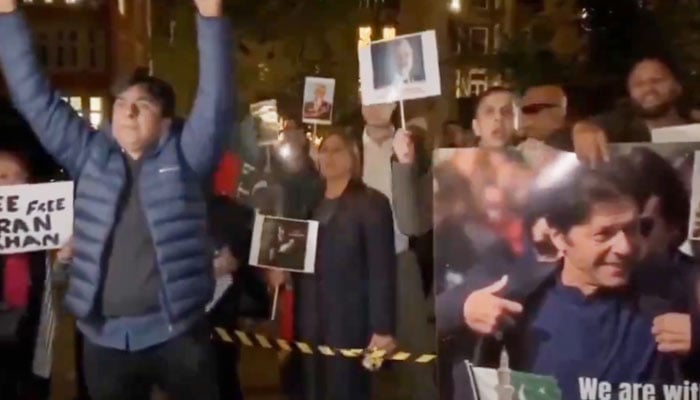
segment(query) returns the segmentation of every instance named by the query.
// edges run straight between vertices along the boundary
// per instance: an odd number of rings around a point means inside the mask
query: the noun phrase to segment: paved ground
[[[278,352],[259,348],[243,348],[241,356],[240,370],[241,378],[246,400],[286,400],[279,392],[278,359]],[[76,377],[74,366],[73,322],[68,316],[62,316],[56,334],[53,376],[52,400],[70,400],[74,398],[76,385],[75,381]],[[391,395],[394,381],[390,375],[386,375],[380,380],[378,390],[375,398],[385,400],[401,400]],[[270,329],[264,329],[268,334]]]

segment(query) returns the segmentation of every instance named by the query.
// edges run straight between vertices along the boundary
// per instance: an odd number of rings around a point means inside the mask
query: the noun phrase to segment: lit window
[[[66,4],[77,4],[78,2],[78,0],[65,0]]]
[[[122,16],[126,14],[126,1],[124,0],[119,0],[118,4],[118,8],[120,13]]]
[[[82,111],[82,98],[80,97],[70,97],[69,100],[70,105],[77,111]]]
[[[98,128],[102,121],[102,113],[103,105],[101,97],[90,97],[89,104],[89,117],[90,123],[94,128]]]
[[[90,100],[90,111],[93,112],[93,111],[98,112],[102,112],[102,98],[98,97],[91,97]]]
[[[53,2],[53,0],[44,0],[44,2],[48,4],[52,4]]]
[[[391,39],[395,38],[396,34],[396,29],[393,27],[384,27],[382,33],[383,36],[381,37],[384,39]]]
[[[487,54],[488,48],[488,29],[484,27],[469,27],[469,48],[472,52],[480,54]]]
[[[359,34],[358,45],[359,47],[363,47],[368,45],[371,43],[372,35],[372,27],[368,26],[364,26],[359,28]]]

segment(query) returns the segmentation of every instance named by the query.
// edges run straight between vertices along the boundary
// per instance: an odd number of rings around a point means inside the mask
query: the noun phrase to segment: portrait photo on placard
[[[250,257],[250,264],[261,267],[281,269],[293,272],[306,273],[313,273],[316,253],[318,225],[317,221],[287,219],[257,214],[255,220]]]
[[[270,145],[275,143],[282,128],[280,123],[277,104],[276,100],[272,99],[254,103],[250,105],[250,113],[254,118],[256,126],[257,138],[258,145]]]
[[[545,163],[528,163],[519,152],[508,150],[468,149],[436,150],[434,158],[434,272],[439,381],[445,399],[480,398],[597,399],[604,390],[619,398],[634,398],[634,390],[644,390],[662,398],[685,389],[682,382],[695,380],[698,364],[691,361],[698,351],[690,347],[691,326],[700,308],[697,277],[682,250],[688,232],[689,206],[688,161],[683,157],[688,148],[650,145],[611,148],[610,161],[591,167],[580,162],[574,153],[558,152]]]
[[[332,123],[334,101],[335,79],[314,77],[306,77],[305,81],[303,101],[303,107],[302,114],[304,123],[312,124],[329,125]]]
[[[426,31],[419,33],[401,36],[392,39],[373,42],[368,46],[359,48],[362,100],[365,105],[435,96],[440,94],[440,81],[437,48],[434,31]]]

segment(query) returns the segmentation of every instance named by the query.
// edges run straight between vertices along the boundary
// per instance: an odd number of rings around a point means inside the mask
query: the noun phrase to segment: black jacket
[[[220,302],[210,311],[210,317],[214,323],[228,327],[234,327],[237,317],[265,317],[269,312],[270,302],[266,286],[259,270],[249,265],[248,263],[254,217],[253,210],[226,196],[216,196],[210,199],[208,206],[209,232],[217,247],[228,246],[234,256],[239,262],[239,268],[234,275],[233,284],[224,295]]]
[[[328,223],[319,227],[316,267],[314,275],[295,274],[296,293],[295,312],[297,333],[302,340],[344,348],[364,348],[372,334],[394,334],[396,326],[396,271],[397,261],[394,246],[393,218],[388,199],[382,194],[358,182],[350,185],[339,199],[339,203]]]

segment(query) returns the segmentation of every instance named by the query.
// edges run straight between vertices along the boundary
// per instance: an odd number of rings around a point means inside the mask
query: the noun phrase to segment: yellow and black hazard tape
[[[309,355],[318,354],[330,357],[360,358],[367,355],[366,350],[361,348],[347,349],[333,348],[329,346],[321,345],[314,345],[298,341],[289,341],[277,338],[269,338],[263,335],[259,334],[250,333],[239,330],[232,331],[232,335],[224,328],[218,327],[214,329],[219,340],[229,343],[237,342],[244,346],[278,350],[290,352],[294,349],[298,350],[303,354]],[[374,351],[369,356],[373,358],[382,358],[387,361],[406,362],[425,364],[433,362],[436,358],[436,354],[421,354],[417,355],[402,351],[398,351],[389,357],[384,358],[384,351]]]

